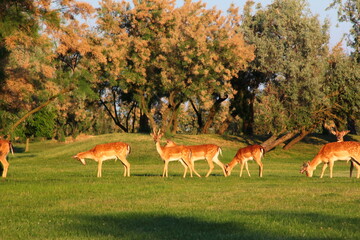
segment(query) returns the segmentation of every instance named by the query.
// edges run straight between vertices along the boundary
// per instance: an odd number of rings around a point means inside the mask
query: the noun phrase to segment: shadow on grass
[[[259,144],[266,140],[266,137],[258,136],[242,136],[226,135],[222,135],[221,138],[223,138],[225,140],[234,142],[238,142],[246,145],[250,145]]]
[[[104,215],[83,215],[71,216],[72,220],[72,225],[65,225],[65,231],[87,238],[102,238],[107,237],[121,239],[290,239],[294,240],[307,239],[328,239],[329,235],[333,239],[343,239],[343,237],[354,237],[360,218],[348,218],[315,213],[295,213],[283,211],[234,211],[233,218],[237,218],[236,222],[223,220],[218,221],[208,220],[192,217],[184,217],[165,215],[154,213],[143,214],[130,212]],[[329,229],[334,232],[328,232]]]

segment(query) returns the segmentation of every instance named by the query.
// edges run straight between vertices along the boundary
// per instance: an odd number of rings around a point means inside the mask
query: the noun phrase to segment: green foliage
[[[342,53],[340,49],[335,48],[332,54],[329,59],[329,64],[326,81],[327,86],[328,90],[331,94],[331,102],[334,107],[332,113],[337,117],[336,121],[338,126],[346,129],[346,125],[348,118],[358,118],[360,113],[360,97],[358,93],[360,91],[360,87],[358,83],[360,78],[360,72],[359,63],[357,63],[355,59]]]
[[[326,63],[327,49],[326,45],[328,41],[327,24],[321,25],[316,15],[312,16],[308,9],[305,1],[287,1],[277,0],[263,9],[259,8],[256,13],[251,14],[250,1],[244,11],[243,30],[249,43],[256,45],[256,59],[251,64],[248,75],[256,81],[253,85],[265,83],[263,93],[259,98],[260,104],[268,104],[256,113],[265,114],[265,117],[274,124],[268,125],[270,132],[279,132],[285,129],[291,130],[301,127],[310,127],[318,121],[319,117],[313,118],[317,111],[324,105],[329,104],[325,99],[326,94],[323,89]],[[279,118],[282,119],[281,124],[277,123]],[[256,77],[266,77],[260,80]],[[280,109],[274,113],[273,109]]]
[[[333,0],[329,7],[330,8],[336,8],[338,12],[338,18],[340,22],[347,22],[353,25],[352,26],[352,27],[347,35],[348,39],[348,46],[351,46],[353,50],[354,50],[352,54],[354,58],[359,64],[360,62],[360,16],[359,18],[360,12],[360,1],[358,0],[347,0],[343,1],[339,0]]]
[[[52,138],[55,125],[55,117],[56,115],[54,110],[55,109],[45,108],[40,111],[34,114],[29,118],[27,120],[25,126],[25,136],[29,137],[33,136],[35,137],[39,137]]]

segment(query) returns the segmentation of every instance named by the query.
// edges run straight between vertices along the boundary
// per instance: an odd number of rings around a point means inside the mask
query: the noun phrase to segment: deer
[[[225,170],[225,166],[218,158],[219,154],[222,154],[222,151],[220,147],[214,144],[206,144],[202,145],[190,145],[186,146],[191,150],[191,162],[195,169],[194,162],[196,161],[205,159],[209,165],[209,169],[205,177],[207,177],[210,175],[214,168],[214,166],[213,162],[217,164],[222,170],[225,177],[227,176]],[[171,140],[169,138],[166,143],[165,147],[170,147],[177,146],[177,144]]]
[[[191,156],[192,154],[191,150],[187,147],[183,145],[179,145],[166,147],[167,146],[161,146],[160,141],[164,134],[163,132],[162,134],[160,129],[157,134],[155,129],[154,128],[153,133],[150,134],[154,141],[156,146],[157,151],[164,162],[164,165],[162,177],[168,177],[168,165],[170,161],[180,161],[180,162],[184,167],[184,171],[183,178],[185,178],[187,173],[187,169],[190,168],[190,176],[193,177],[193,172],[199,177],[201,177],[193,167],[191,160]]]
[[[334,122],[332,121],[330,124],[324,123],[324,127],[332,134],[336,136],[337,142],[344,142],[344,136],[348,134],[350,132],[349,130],[339,131],[338,130]],[[354,167],[357,168],[359,168],[359,166],[351,160],[350,163],[350,179],[352,176],[352,174]]]
[[[242,148],[239,149],[234,157],[230,163],[225,165],[225,170],[227,174],[227,176],[230,176],[232,170],[236,164],[240,163],[240,178],[242,175],[243,169],[245,165],[245,167],[249,177],[251,177],[250,173],[248,169],[248,162],[249,160],[253,160],[258,164],[259,168],[259,177],[263,177],[263,166],[262,159],[265,153],[265,149],[263,146],[259,145],[249,145],[249,146]]]
[[[9,163],[6,159],[10,151],[11,152],[13,156],[14,153],[11,141],[5,140],[0,140],[0,161],[3,167],[2,177],[4,180],[7,176],[8,169],[10,164]]]
[[[117,160],[118,158],[122,163],[124,167],[124,177],[130,177],[130,164],[126,158],[130,154],[131,150],[130,146],[126,143],[120,142],[111,142],[113,143],[108,143],[96,145],[95,147],[87,151],[79,153],[73,156],[73,158],[79,160],[83,165],[87,165],[85,159],[92,159],[98,163],[97,177],[102,177],[102,167],[103,161],[113,159]]]
[[[360,144],[359,142],[351,141],[347,141],[343,142],[333,142],[325,144],[314,158],[306,163],[304,163],[300,171],[301,174],[305,172],[307,177],[312,177],[314,171],[319,164],[323,163],[322,171],[320,177],[322,178],[326,169],[329,164],[330,170],[330,178],[334,177],[333,176],[333,170],[334,162],[339,160],[346,161],[350,161],[356,163],[356,167],[358,171],[357,174],[358,179],[360,176]]]

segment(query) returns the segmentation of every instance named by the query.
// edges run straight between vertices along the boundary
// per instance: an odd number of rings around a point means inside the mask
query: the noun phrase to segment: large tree
[[[231,7],[227,15],[223,16],[221,12],[215,9],[208,10],[202,2],[185,1],[181,7],[175,8],[175,1],[159,0],[133,1],[133,5],[127,2],[118,2],[109,0],[100,2],[99,17],[99,33],[106,57],[106,63],[100,63],[97,75],[104,88],[111,89],[116,88],[118,92],[133,93],[133,98],[149,120],[152,128],[160,126],[164,132],[176,121],[178,111],[182,103],[188,100],[214,102],[221,98],[225,99],[232,94],[230,79],[240,70],[244,68],[253,57],[253,48],[245,44],[241,33],[236,30],[239,18],[236,8]],[[176,131],[176,125],[172,129]]]
[[[72,0],[64,1],[39,0],[37,1],[6,1],[1,2],[2,15],[1,16],[2,31],[1,37],[2,57],[1,61],[5,64],[2,72],[1,87],[1,100],[5,107],[6,112],[14,113],[15,116],[12,121],[7,123],[8,128],[5,132],[12,132],[21,123],[34,113],[40,110],[55,100],[58,96],[76,88],[77,82],[73,81],[70,84],[57,70],[58,68],[56,59],[57,53],[61,52],[58,47],[63,47],[64,39],[60,39],[59,36],[68,34],[70,30],[64,26],[70,26],[78,21],[75,16],[86,16],[90,14],[92,10],[90,5]],[[77,43],[73,39],[67,38],[68,42]]]
[[[348,48],[351,52],[350,56],[345,55],[342,49],[336,46],[329,61],[329,68],[328,81],[333,91],[337,93],[331,100],[341,108],[339,108],[334,110],[334,114],[336,118],[337,125],[348,125],[343,128],[348,128],[352,134],[356,134],[356,121],[359,117],[360,112],[359,99],[359,85],[358,83],[360,79],[359,71],[360,67],[360,0],[334,0],[333,1],[329,8],[336,8],[338,11],[338,18],[340,22],[347,22],[351,24],[350,32],[346,34]]]
[[[272,135],[264,144],[265,148],[270,149],[283,142],[295,136],[300,132],[306,132],[310,130],[316,125],[320,115],[329,102],[327,98],[323,86],[326,62],[328,37],[327,31],[328,27],[327,23],[321,25],[317,17],[312,15],[305,1],[285,0],[276,0],[265,8],[257,6],[256,12],[252,13],[254,2],[248,1],[245,7],[242,28],[247,41],[256,46],[255,59],[251,64],[246,73],[240,75],[253,81],[249,86],[258,86],[263,83],[261,88],[253,87],[246,90],[253,92],[248,98],[253,98],[257,95],[257,107],[256,114],[257,128]]]

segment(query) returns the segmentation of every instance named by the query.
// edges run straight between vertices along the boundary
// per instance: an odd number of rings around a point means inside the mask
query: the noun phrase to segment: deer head
[[[308,177],[312,177],[314,169],[310,166],[310,162],[308,161],[309,162],[304,162],[301,168],[300,173],[303,174],[305,172]]]
[[[156,130],[154,127],[153,133],[150,133],[150,134],[152,137],[155,143],[158,142],[160,142],[161,139],[164,134],[165,133],[161,133],[161,129],[159,129],[159,130],[156,134]]]

